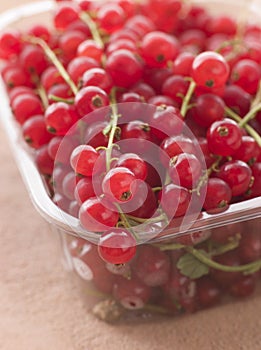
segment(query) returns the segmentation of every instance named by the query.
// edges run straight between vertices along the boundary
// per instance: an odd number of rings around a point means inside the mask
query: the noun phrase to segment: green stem
[[[74,95],[76,95],[78,91],[77,87],[70,77],[66,70],[53,51],[43,39],[36,37],[29,36],[24,39],[24,40],[31,43],[35,45],[39,45],[44,51],[46,55],[49,59],[54,65],[57,69],[67,84],[68,84],[72,91]]]
[[[49,105],[49,103],[47,95],[45,90],[42,84],[41,83],[39,76],[35,73],[34,72],[31,76],[31,78],[36,87],[36,91],[41,100],[42,104],[45,110]]]
[[[190,83],[188,90],[183,100],[183,102],[181,108],[181,115],[185,118],[187,112],[189,108],[189,104],[194,91],[196,87],[196,83],[192,80]]]
[[[111,157],[113,146],[113,142],[117,128],[118,120],[119,116],[117,108],[116,97],[116,90],[114,87],[111,92],[110,104],[112,112],[111,114],[110,129],[110,133],[108,143],[106,150],[106,170],[109,171],[110,169],[111,161]]]
[[[225,48],[229,46],[232,46],[233,48],[234,49],[237,45],[242,44],[242,40],[241,40],[237,38],[230,40],[226,40],[215,50],[218,54],[219,53]]]
[[[155,244],[152,245],[158,248],[162,251],[178,250],[181,249],[185,248],[186,246],[181,244],[175,243],[168,244],[164,244],[158,243],[160,244],[155,243]]]
[[[145,304],[143,308],[144,310],[149,312],[163,314],[165,315],[171,313],[168,310],[162,307],[156,305],[150,304]]]
[[[159,187],[153,187],[152,190],[153,192],[157,192],[162,190],[162,187],[158,186]]]
[[[127,217],[123,211],[122,210],[119,204],[115,203],[115,205],[119,213],[120,217],[121,220],[125,228],[129,229],[131,233],[138,242],[138,238],[137,236],[134,232],[131,225],[130,224]]]
[[[149,220],[150,223],[153,223],[158,222],[162,220],[167,220],[166,214],[163,213],[163,214],[153,218],[154,217],[150,218],[140,218],[132,216],[133,215],[126,214],[126,217],[138,223],[145,223]]]
[[[37,85],[37,92],[42,102],[44,109],[47,109],[48,105],[49,107],[49,102],[46,92],[44,88],[40,82],[40,80]]]
[[[201,252],[194,248],[189,246],[188,246],[184,248],[187,252],[191,254],[197,259],[204,264],[210,267],[221,271],[228,272],[242,272],[249,273],[260,270],[261,268],[261,259],[254,262],[243,265],[237,266],[230,266],[224,265],[212,260],[211,258],[206,255],[201,253]]]
[[[217,248],[212,250],[211,253],[212,256],[216,256],[221,255],[225,253],[235,249],[239,246],[239,242],[241,237],[240,234],[236,234],[234,238],[228,243]]]
[[[99,32],[99,31],[95,22],[88,13],[84,12],[81,12],[80,15],[81,20],[85,23],[86,23],[91,32],[93,39],[97,44],[101,46],[101,48],[104,48],[104,44]]]
[[[56,102],[62,102],[66,103],[70,105],[73,105],[74,103],[74,99],[72,98],[64,99],[66,98],[61,98],[61,97],[50,94],[49,96],[48,94],[48,98],[53,101]]]
[[[260,111],[261,107],[261,103],[258,104],[254,106],[250,110],[245,116],[243,119],[242,118],[238,125],[241,127],[244,127],[252,118],[253,120],[256,115],[256,113]]]
[[[261,148],[261,137],[254,128],[253,129],[250,125],[246,124],[244,127],[250,136],[252,136]],[[227,107],[225,107],[225,111],[228,116],[232,119],[239,123],[242,121],[242,118],[231,109]]]
[[[196,187],[197,188],[192,189],[191,192],[196,192],[198,196],[200,195],[200,191],[201,189],[205,184],[208,180],[213,171],[217,171],[217,169],[222,159],[222,157],[220,156],[218,156],[216,161],[212,164],[210,168],[208,168],[205,172],[200,178]]]

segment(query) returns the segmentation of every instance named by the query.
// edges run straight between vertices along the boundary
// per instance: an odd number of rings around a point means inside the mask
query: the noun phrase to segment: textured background
[[[261,297],[255,296],[250,301],[239,302],[209,310],[190,316],[148,324],[111,326],[98,321],[88,312],[88,308],[80,293],[78,284],[62,267],[58,237],[50,231],[49,227],[33,208],[9,150],[7,139],[0,127],[0,158],[1,162],[0,181],[0,232],[1,236],[0,251],[0,349],[7,350],[116,350],[155,350],[159,349],[170,350],[261,350],[261,320],[260,316],[261,304]],[[23,0],[10,0],[0,3],[0,12],[11,6],[27,2]]]

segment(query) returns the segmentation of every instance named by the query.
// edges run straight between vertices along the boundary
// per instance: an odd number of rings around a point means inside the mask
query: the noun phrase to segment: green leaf
[[[192,279],[196,279],[208,274],[209,272],[209,266],[208,266],[200,261],[190,253],[187,253],[180,258],[177,264],[177,266],[181,273],[186,276]],[[201,253],[206,255],[206,252],[203,250],[199,250]]]

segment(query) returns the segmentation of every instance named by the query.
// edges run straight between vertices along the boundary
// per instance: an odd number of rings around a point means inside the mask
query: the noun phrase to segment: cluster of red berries
[[[122,299],[122,293],[136,305],[128,295],[140,289],[142,304],[158,296],[151,296],[150,287],[163,287],[163,293],[176,300],[186,309],[177,293],[187,296],[195,289],[203,307],[214,303],[212,297],[219,301],[220,292],[213,279],[204,276],[196,282],[183,275],[182,270],[169,268],[187,252],[170,255],[148,244],[137,249],[137,244],[146,240],[135,228],[142,225],[149,231],[153,224],[160,224],[154,235],[162,234],[162,230],[172,227],[176,221],[193,214],[199,217],[201,211],[216,213],[227,209],[231,203],[247,200],[261,195],[261,27],[247,24],[244,29],[228,16],[213,16],[202,7],[185,5],[181,0],[146,0],[140,3],[133,0],[113,0],[106,2],[84,0],[79,1],[59,1],[53,17],[53,29],[38,23],[25,32],[9,29],[0,34],[0,56],[5,62],[1,73],[9,94],[11,107],[16,121],[20,124],[24,139],[35,152],[35,162],[47,185],[52,199],[62,210],[79,219],[83,228],[91,232],[97,232],[98,246],[90,263],[83,246],[94,247],[81,240],[75,243],[82,245],[71,253],[74,258],[94,267],[94,280],[98,286],[107,274],[116,299]],[[201,232],[198,237],[185,235],[177,242],[187,247],[209,238],[209,233]],[[125,264],[133,259],[133,279],[124,278],[126,266],[109,272],[105,263],[115,265]],[[261,258],[261,236],[254,235],[255,254],[250,263]],[[230,288],[236,296],[242,286],[255,280],[253,275],[239,279],[239,287]],[[122,281],[115,285],[114,276],[120,270]],[[224,243],[228,237],[234,239],[238,232],[225,233]],[[242,246],[243,238],[237,240],[237,250]],[[100,265],[103,277],[95,277]],[[137,283],[143,283],[143,287],[137,288]],[[232,259],[232,266],[238,263]]]

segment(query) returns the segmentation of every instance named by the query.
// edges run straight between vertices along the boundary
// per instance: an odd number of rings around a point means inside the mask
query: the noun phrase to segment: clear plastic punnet
[[[163,84],[149,101],[144,98],[137,101],[138,87],[110,88],[110,102],[100,107],[101,99],[91,100],[97,108],[77,120],[77,128],[73,125],[66,133],[56,134],[49,127],[50,139],[44,147],[55,138],[60,138],[51,174],[41,173],[35,157],[42,147],[31,147],[25,140],[24,124],[33,116],[22,122],[14,118],[15,110],[10,101],[13,87],[7,85],[4,73],[6,62],[1,59],[2,75],[0,82],[1,105],[0,118],[8,136],[15,160],[35,208],[62,238],[62,246],[69,276],[74,275],[80,280],[87,308],[98,317],[109,322],[174,316],[193,312],[236,299],[249,297],[258,290],[261,273],[261,198],[256,183],[260,184],[260,168],[257,164],[261,164],[260,140],[261,118],[256,116],[261,110],[261,83],[255,91],[253,78],[246,91],[239,85],[239,77],[231,73],[238,61],[251,61],[254,66],[259,66],[259,81],[261,81],[261,10],[257,2],[191,1],[167,1],[171,5],[176,4],[173,20],[162,21],[155,14],[150,17],[154,30],[163,31],[178,38],[178,53],[163,66],[164,56],[157,56],[157,62],[152,63],[145,55],[145,42],[129,24],[132,34],[126,32],[120,40],[123,50],[144,47],[140,57],[150,65],[141,79],[143,86],[156,79],[155,71],[166,70],[165,81],[174,75],[188,90],[177,91],[177,101],[172,99]],[[46,69],[53,65],[60,73],[61,65],[68,75],[71,57],[66,57],[63,62],[58,59],[61,49],[61,38],[67,30],[76,32],[86,39],[95,41],[100,32],[107,57],[103,56],[99,65],[87,68],[102,69],[108,66],[109,55],[113,55],[111,39],[131,16],[132,0],[118,8],[120,1],[115,5],[126,17],[118,29],[109,30],[100,18],[104,2],[95,2],[90,12],[82,5],[81,16],[68,28],[57,28],[57,43],[52,43],[47,47],[28,30],[33,26],[42,25],[54,31],[53,16],[59,6],[66,6],[54,1],[41,1],[12,9],[0,15],[0,34],[7,29],[18,30],[27,44],[41,49],[46,55],[48,63]],[[257,149],[257,159],[248,159],[244,162],[251,173],[249,183],[243,194],[234,188],[231,202],[227,203],[223,200],[220,206],[205,211],[207,204],[219,196],[218,190],[211,191],[206,185],[210,179],[223,177],[219,174],[228,162],[237,161],[243,163],[242,158],[219,154],[208,163],[202,141],[203,134],[210,125],[203,125],[200,117],[193,118],[198,100],[203,101],[205,95],[215,95],[223,104],[223,118],[232,120],[244,130],[241,136],[256,141]],[[240,90],[243,102],[233,107],[233,89],[211,90],[215,81],[206,81],[206,91],[195,85],[196,76],[192,79],[175,73],[175,58],[183,51],[195,56],[201,51],[211,51],[226,57],[231,75],[225,87],[233,85]],[[177,206],[164,188],[172,181],[175,185],[168,187],[175,197],[181,198],[180,188],[186,187],[186,174],[178,178],[175,173],[179,154],[171,155],[164,139],[173,137],[172,130],[167,130],[164,123],[159,126],[154,116],[169,108],[164,103],[157,104],[165,93],[164,102],[172,100],[171,113],[179,109],[182,116],[175,121],[175,127],[183,126],[175,137],[184,137],[190,140],[190,150],[183,145],[181,153],[189,154],[193,162],[198,162],[191,175],[192,183],[185,192],[190,199],[184,210]],[[134,187],[125,191],[116,201],[112,194],[117,192],[111,184],[109,190],[103,183],[111,181],[108,174],[112,169],[123,169],[130,179],[133,174],[126,166],[124,154],[135,153],[137,159],[144,158],[149,169],[153,168],[157,173],[161,187],[157,182],[136,176]],[[99,198],[96,211],[102,210],[110,218],[102,225],[86,219],[87,204],[76,196],[76,186],[85,178],[92,179],[92,198]],[[79,176],[80,162],[78,157],[74,165],[72,153],[90,143],[99,157],[92,171],[97,174],[103,169],[103,176],[98,179],[85,175]],[[72,95],[68,98],[47,95],[40,72],[35,85],[25,87],[37,92],[48,109],[54,103],[67,104],[68,108],[74,103]],[[105,232],[113,231],[130,236],[128,245],[121,245],[116,239],[113,246],[101,244]],[[131,134],[127,126],[134,121],[144,133],[152,130],[153,138],[141,141],[121,136]],[[149,218],[138,214],[141,205],[129,198],[132,192],[143,194],[143,202],[149,207],[156,205]],[[159,6],[159,0],[149,0],[142,5],[133,1],[146,13],[146,6]],[[69,84],[72,89],[81,90],[85,78]],[[60,159],[68,158],[68,146],[71,151],[69,164],[62,164],[64,173],[63,179]],[[228,129],[223,126],[218,129],[219,135],[227,137]],[[108,136],[110,148],[98,143]],[[144,24],[143,31],[151,31],[149,22]],[[125,93],[135,94],[134,100],[126,98]],[[199,118],[201,124],[195,132],[194,125]],[[68,6],[79,6],[80,2],[68,2]],[[256,196],[251,195],[251,186],[255,186]],[[182,124],[184,116],[192,122]],[[117,223],[110,226],[109,221],[115,219]],[[86,229],[88,225],[102,229]],[[103,126],[95,129],[92,123]],[[133,21],[138,27],[142,22]],[[154,85],[148,93],[157,89]],[[121,261],[119,250],[125,260]],[[230,187],[224,196],[229,196]],[[241,115],[241,109],[248,108]],[[202,171],[197,175],[198,166]],[[109,122],[104,124],[103,117]],[[65,186],[65,175],[68,180]],[[182,215],[177,214],[181,209]]]

